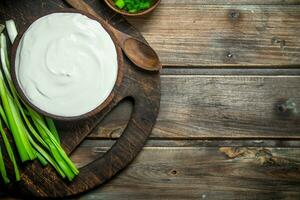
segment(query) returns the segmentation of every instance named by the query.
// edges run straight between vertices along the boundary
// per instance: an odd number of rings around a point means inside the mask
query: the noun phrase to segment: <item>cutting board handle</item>
[[[125,72],[132,75],[124,78],[124,82],[128,84],[123,84],[118,88],[117,96],[115,96],[114,100],[107,110],[101,115],[105,116],[124,99],[131,98],[133,102],[133,110],[129,121],[125,129],[120,137],[115,143],[103,156],[98,158],[89,164],[81,168],[78,176],[71,183],[64,180],[50,167],[42,168],[42,166],[36,162],[27,166],[23,174],[22,181],[18,185],[19,191],[22,191],[22,194],[29,194],[38,197],[57,198],[73,196],[90,190],[104,183],[109,180],[118,172],[124,168],[135,158],[142,148],[148,137],[155,123],[158,112],[159,104],[160,94],[152,91],[159,89],[150,85],[146,87],[142,84],[137,84],[132,81],[132,78],[138,78],[134,76],[142,72],[135,71],[137,72]],[[33,181],[29,181],[25,178],[23,178],[28,176],[37,178]],[[71,146],[75,149],[78,145],[79,140]],[[94,126],[96,126],[101,121],[97,121]],[[151,75],[147,75],[148,79],[150,80]],[[150,100],[147,98],[156,99],[155,101]],[[81,137],[86,137],[86,135]]]

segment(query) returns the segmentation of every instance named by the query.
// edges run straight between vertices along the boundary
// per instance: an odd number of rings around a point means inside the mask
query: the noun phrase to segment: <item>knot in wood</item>
[[[277,107],[279,112],[284,113],[290,113],[297,114],[298,112],[296,103],[293,100],[289,99],[285,101],[278,104]]]
[[[233,55],[230,51],[227,55],[227,58],[232,58],[233,56]]]
[[[239,18],[240,14],[240,12],[236,10],[230,10],[228,15],[231,21],[232,20],[237,20]]]

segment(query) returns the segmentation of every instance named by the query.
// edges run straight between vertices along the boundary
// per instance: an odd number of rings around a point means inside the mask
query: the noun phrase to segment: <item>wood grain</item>
[[[275,66],[273,66],[277,68],[263,68],[265,67],[258,68],[242,67],[244,68],[236,67],[216,67],[212,68],[206,67],[166,67],[161,70],[161,74],[164,75],[231,75],[242,76],[246,75],[251,76],[258,76],[256,75],[265,76],[284,76],[295,75],[300,76],[300,68],[287,68]]]
[[[132,165],[110,182],[102,187],[79,198],[82,199],[213,199],[298,199],[300,196],[300,148],[262,148],[240,147],[198,147],[194,146],[186,147],[169,147],[153,145],[147,145]],[[109,147],[101,146],[97,146],[94,140],[90,144],[78,149],[78,157],[74,158],[81,163],[89,159],[92,159],[104,153]]]
[[[163,1],[163,3],[168,4],[179,4],[184,5],[188,4],[195,5],[233,5],[231,4],[238,5],[300,5],[300,1],[298,0],[254,0],[180,0],[165,0],[167,1]]]
[[[157,124],[146,146],[138,158],[128,168],[107,184],[78,198],[85,199],[222,199],[300,199],[300,174],[299,115],[285,115],[276,110],[277,102],[281,99],[292,98],[299,105],[299,60],[300,1],[296,0],[183,0],[163,0],[158,9],[148,16],[141,18],[128,18],[146,37],[149,42],[159,53],[164,65],[169,67],[163,69],[161,109]],[[72,155],[72,159],[80,166],[84,166],[102,155],[113,145],[128,122],[133,105],[131,101],[127,99],[98,125],[92,135]],[[111,23],[120,27],[126,32],[138,36],[138,32],[108,9],[100,10],[101,5],[100,1],[88,0],[101,14],[108,13],[107,19],[114,19]],[[0,18],[6,13],[0,6]],[[28,16],[20,16],[21,21],[26,21]],[[54,8],[57,1],[51,1],[50,5]],[[24,6],[20,11],[29,8]],[[23,1],[13,1],[18,4]]]
[[[264,148],[222,146],[218,147],[203,147],[192,144],[183,146],[175,145],[177,141],[168,141],[173,145],[166,145],[160,141],[149,141],[142,152],[133,163],[114,179],[105,185],[91,192],[77,198],[80,199],[180,199],[263,199],[296,199],[300,197],[300,170],[300,148]],[[104,154],[112,145],[112,141],[86,141],[78,148],[72,158],[77,164],[82,166],[94,159]]]
[[[248,140],[240,139],[216,139],[212,140],[200,139],[190,139],[188,138],[180,140],[174,140],[165,138],[167,139],[159,139],[161,140],[154,139],[150,139],[145,143],[144,147],[151,147],[155,146],[164,147],[218,147],[225,147],[223,146],[232,147],[267,147],[265,148],[274,147],[293,147],[300,148],[300,140],[290,139],[246,139]],[[79,147],[86,147],[94,145],[96,147],[108,147],[113,145],[116,141],[116,139],[90,139],[88,138],[82,142]],[[72,155],[76,154],[76,151]]]
[[[202,147],[210,147],[219,148],[223,147],[240,148],[244,147],[245,148],[257,149],[264,148],[284,148],[291,149],[291,147],[300,148],[300,140],[191,140],[187,139],[183,140],[153,140],[149,139],[146,143],[143,150],[155,147],[163,149],[180,149],[184,150],[187,148],[189,149],[195,147],[199,148]],[[78,147],[72,155],[71,158],[76,164],[79,167],[83,167],[104,154],[109,148],[115,144],[116,140],[105,140],[107,139],[93,140],[87,139]]]
[[[193,139],[234,138],[300,138],[300,113],[296,114],[285,114],[278,111],[277,106],[281,100],[292,99],[298,106],[299,111],[300,99],[300,76],[212,76],[190,75],[181,76],[163,75],[161,79],[162,85],[161,109],[154,129],[150,137],[164,139],[169,138],[184,139],[186,138]],[[98,126],[91,135],[91,138],[118,138],[130,115],[130,102],[125,102],[112,112],[111,116],[104,120],[101,126]]]
[[[193,66],[197,67],[202,66],[208,67],[217,66],[247,66],[256,67],[297,66],[300,62],[299,38],[300,22],[300,5],[239,5],[203,5],[203,1],[186,1],[164,0],[158,8],[149,17],[133,18],[127,18],[145,37],[150,44],[158,53],[164,66]],[[251,2],[249,1],[234,1],[237,2]]]

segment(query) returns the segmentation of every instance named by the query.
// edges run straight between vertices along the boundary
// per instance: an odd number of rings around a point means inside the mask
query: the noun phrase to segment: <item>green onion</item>
[[[5,184],[8,184],[10,181],[7,175],[6,171],[3,157],[1,149],[1,146],[0,148],[0,172]]]
[[[32,153],[32,148],[25,134],[26,130],[24,126],[21,125],[23,124],[18,111],[11,96],[10,95],[8,90],[6,86],[5,85],[4,78],[2,74],[2,72],[0,72],[0,94],[2,102],[9,126],[9,127],[12,132],[18,151],[22,161],[25,162],[23,161],[31,160],[35,158],[33,151]]]
[[[116,2],[115,0],[115,5],[119,8],[121,9],[124,8],[125,4],[124,0],[117,0]]]
[[[5,28],[6,27],[2,24],[0,24],[0,33],[2,33]]]
[[[9,68],[10,66],[5,64],[5,62],[4,61],[3,68],[8,84],[9,85],[16,102],[27,125],[37,140],[41,142],[45,147],[47,146],[58,164],[58,165],[66,175],[70,181],[71,180],[75,177],[75,176],[77,172],[72,172],[73,168],[77,170],[73,163],[71,162],[67,156],[66,155],[67,162],[64,160],[62,156],[59,156],[65,154],[64,150],[62,149],[60,145],[54,145],[52,141],[47,137],[49,136],[53,136],[56,142],[60,141],[52,135],[58,134],[55,127],[55,134],[52,133],[45,124],[43,117],[31,109],[27,106],[26,107],[33,121],[41,136],[41,137],[35,132],[33,128],[30,124],[29,121],[23,111],[23,109],[18,99],[16,91],[12,82],[11,77],[9,72]],[[54,128],[54,122],[48,119],[48,123],[50,123],[52,127],[53,130]],[[71,163],[71,167],[67,165]],[[38,119],[38,124],[37,122]],[[45,144],[42,143],[47,143]]]
[[[17,181],[21,180],[20,179],[20,174],[17,164],[12,148],[7,137],[4,129],[3,128],[2,123],[0,118],[0,129],[1,135],[5,145],[7,151],[11,161],[12,161],[13,165],[16,178]]]
[[[6,86],[6,85],[2,71],[0,71],[0,94],[3,105],[4,111],[6,115],[9,127],[13,135],[20,156],[22,161],[32,160],[36,158],[36,156],[32,150],[32,146],[31,146],[27,136],[27,130],[24,125],[18,109],[13,100],[13,98],[10,93],[10,92]],[[7,67],[7,63],[8,61],[7,56],[6,41],[5,37],[2,33],[0,36],[0,45],[1,43],[0,49],[1,63],[3,68]]]
[[[14,20],[10,20],[6,21],[6,25],[5,23],[6,26],[10,41],[12,42],[10,43],[13,43],[18,34]]]
[[[6,125],[7,126],[8,126],[8,122],[4,111],[0,103],[0,115],[4,121]]]
[[[43,149],[30,137],[29,138],[33,145],[44,159],[51,164],[62,177],[65,178],[65,176],[61,169],[59,167],[56,163],[47,152]]]
[[[60,143],[60,140],[59,135],[56,128],[54,123],[53,120],[47,117],[45,117],[47,124],[51,132],[55,137],[56,138],[58,143]]]
[[[41,116],[30,108],[28,108],[28,110],[31,116],[34,123],[44,140],[49,146],[51,150],[52,155],[54,156],[60,166],[66,174],[70,181],[71,180],[79,173],[78,169],[75,166],[65,153],[62,148],[57,141],[57,140],[47,127],[43,122],[43,120]]]
[[[8,57],[6,37],[2,33],[0,36],[0,55],[2,70],[0,68],[0,115],[6,126],[11,132],[20,157],[23,162],[37,158],[43,166],[44,166],[50,163],[60,176],[71,181],[79,172],[74,164],[67,155],[61,146],[58,132],[52,119],[48,118],[45,118],[33,110],[20,99],[11,78],[10,71],[10,65]],[[0,120],[0,131],[8,154],[13,164],[17,181],[20,180],[20,175],[15,157],[1,122]],[[13,20],[6,21],[6,23],[10,41],[13,42],[18,34]],[[0,168],[2,177],[6,184],[9,180],[6,174],[3,158],[1,153],[0,164],[1,164]],[[0,28],[4,29],[3,24]]]

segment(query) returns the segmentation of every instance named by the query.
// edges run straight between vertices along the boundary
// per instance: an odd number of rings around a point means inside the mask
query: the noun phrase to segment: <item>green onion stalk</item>
[[[3,180],[5,184],[8,184],[10,181],[7,175],[6,169],[4,163],[4,161],[2,153],[1,146],[0,147],[0,172]]]
[[[15,176],[16,180],[19,181],[20,179],[20,174],[17,163],[15,158],[14,153],[11,146],[5,131],[2,124],[1,119],[0,120],[0,129],[1,135],[3,140],[8,154],[10,159],[13,164]],[[8,127],[7,121],[6,124]]]
[[[2,152],[1,145],[0,147],[0,173],[4,182],[4,183],[8,184],[10,181],[7,175],[6,169],[5,166],[3,157]],[[3,120],[4,118],[6,124],[7,124],[7,120],[3,109],[0,104],[0,116],[2,116]],[[5,142],[7,138],[6,139],[6,134],[3,135],[2,130],[3,129],[2,126],[0,127],[1,135],[2,138]],[[0,25],[0,34],[2,33],[5,28],[5,26],[1,24]],[[10,145],[8,142],[9,146],[10,148]]]
[[[22,121],[22,119],[19,111],[17,107],[14,102],[13,98],[9,90],[6,85],[4,77],[2,71],[0,71],[0,95],[6,118],[3,119],[7,121],[8,127],[9,127],[11,131],[22,162],[35,159],[36,157],[32,149],[32,147],[30,143],[26,133],[27,131]],[[7,49],[6,44],[1,36],[5,36],[1,32],[0,44],[1,62],[2,66],[6,65],[8,61],[7,50],[5,53],[5,49]]]
[[[4,161],[2,153],[1,146],[0,147],[0,173],[4,182],[5,182],[7,185],[10,181],[7,175],[6,169],[4,163]],[[0,115],[6,119],[6,117],[4,111],[0,105]],[[0,24],[0,34],[2,33],[5,27],[4,25]],[[3,139],[3,136],[2,137]]]
[[[70,181],[79,173],[79,171],[60,145],[59,135],[52,119],[43,116],[36,112],[23,102],[19,97],[11,78],[10,71],[10,66],[7,49],[7,43],[5,35],[1,32],[0,39],[0,56],[1,60],[0,81],[0,97],[1,101],[0,108],[0,128],[1,135],[10,159],[13,164],[16,178],[17,181],[20,180],[20,175],[15,157],[2,125],[2,120],[12,135],[22,162],[23,162],[37,158],[43,166],[47,165],[48,163],[53,166],[53,167],[61,177],[66,178]],[[13,20],[8,20],[6,24],[7,31],[11,42],[13,43],[18,33],[15,24]],[[2,177],[5,183],[9,182],[5,169],[3,158],[1,153],[0,158],[0,168]],[[3,29],[3,25],[0,25],[0,29]]]

